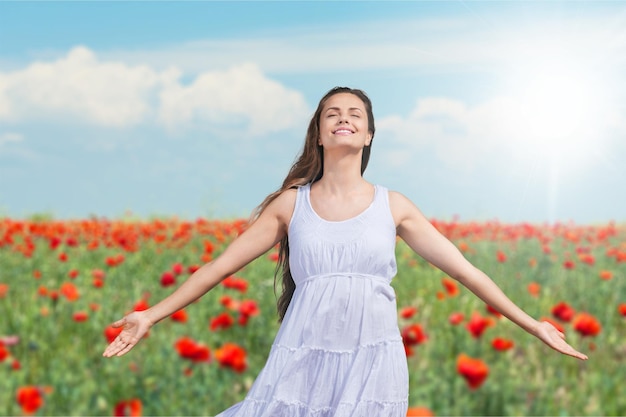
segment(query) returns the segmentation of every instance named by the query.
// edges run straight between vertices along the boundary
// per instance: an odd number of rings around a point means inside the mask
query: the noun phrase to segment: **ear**
[[[372,137],[371,133],[368,133],[367,139],[365,143],[366,146],[370,146],[371,145]]]

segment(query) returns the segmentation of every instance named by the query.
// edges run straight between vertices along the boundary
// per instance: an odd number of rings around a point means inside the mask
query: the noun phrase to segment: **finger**
[[[118,352],[116,356],[121,356],[129,352],[134,346],[134,344],[128,344],[119,352]]]
[[[588,359],[587,355],[584,354],[578,351],[568,344],[564,344],[566,345],[561,349],[562,353],[566,354],[573,357],[583,360],[587,360]]]
[[[118,353],[119,349],[116,345],[112,344],[111,344],[104,350],[103,355],[105,357],[109,357],[113,356]]]
[[[583,360],[587,360],[588,358],[588,356],[580,352],[574,350],[573,352],[567,353],[568,354],[573,357]]]
[[[108,346],[105,350],[103,354],[104,357],[120,356],[128,352],[134,345],[133,343],[125,342],[121,339],[117,339]]]
[[[126,323],[126,317],[122,318],[123,319],[118,320],[111,324],[112,327],[117,328],[124,326]]]
[[[123,349],[128,345],[128,342],[124,341],[122,336],[120,333],[114,340],[105,350],[104,354],[108,357],[116,355]]]
[[[109,357],[113,356],[117,354],[121,348],[118,342],[116,341],[113,342],[107,346],[103,353],[104,358],[105,357]]]

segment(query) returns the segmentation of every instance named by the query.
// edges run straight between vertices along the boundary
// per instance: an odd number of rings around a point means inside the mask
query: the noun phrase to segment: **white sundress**
[[[408,406],[408,373],[406,356],[398,326],[395,291],[389,284],[397,271],[395,255],[396,231],[389,206],[387,188],[375,185],[375,197],[370,206],[358,215],[345,221],[326,221],[316,214],[310,203],[310,184],[298,188],[294,212],[288,229],[291,273],[296,284],[296,289],[271,349],[268,360],[243,401],[220,413],[219,417],[405,417]]]

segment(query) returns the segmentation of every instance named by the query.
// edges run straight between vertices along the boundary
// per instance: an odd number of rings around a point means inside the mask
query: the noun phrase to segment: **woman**
[[[112,325],[124,329],[104,351],[104,356],[119,356],[128,352],[154,324],[197,299],[229,276],[280,242],[279,266],[282,270],[283,292],[278,301],[279,316],[282,322],[266,364],[244,400],[218,416],[381,416],[398,417],[406,415],[408,404],[408,376],[406,358],[398,328],[394,290],[389,284],[396,272],[395,250],[396,236],[402,238],[417,254],[463,284],[485,302],[555,350],[583,360],[588,358],[570,346],[551,324],[534,320],[514,304],[491,279],[467,261],[451,242],[438,232],[414,204],[401,194],[367,182],[362,175],[367,165],[375,130],[371,102],[363,91],[338,86],[323,96],[310,122],[303,151],[279,190],[269,196],[259,207],[254,221],[218,258],[202,267],[172,294],[146,311],[132,313]]]

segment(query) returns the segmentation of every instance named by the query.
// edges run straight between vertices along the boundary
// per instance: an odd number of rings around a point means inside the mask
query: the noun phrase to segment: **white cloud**
[[[479,165],[486,164],[514,169],[513,165],[520,162],[547,160],[552,157],[558,157],[573,169],[579,169],[595,154],[603,153],[602,157],[610,155],[611,150],[616,151],[626,132],[623,116],[618,118],[615,112],[609,112],[603,117],[593,118],[593,129],[587,129],[586,124],[577,130],[570,129],[569,125],[578,121],[570,117],[563,129],[571,135],[551,138],[546,136],[532,137],[530,133],[547,129],[558,130],[558,126],[530,126],[534,121],[526,119],[519,101],[511,97],[496,97],[475,106],[469,106],[462,101],[443,98],[426,98],[418,100],[413,110],[405,117],[394,115],[382,118],[377,123],[377,134],[408,151],[417,154],[425,150],[434,151],[441,161],[449,167],[469,172]],[[549,124],[553,121],[549,116],[540,120]]]
[[[171,80],[160,92],[159,120],[170,129],[189,126],[203,126],[210,130],[238,129],[243,127],[248,135],[260,135],[293,127],[300,124],[309,111],[301,94],[287,89],[279,83],[265,77],[258,67],[252,64],[244,64],[225,71],[205,72],[197,76],[193,82],[186,86],[181,84],[176,80]]]
[[[150,111],[149,96],[152,90],[160,83],[163,76],[146,66],[137,66],[131,67],[121,62],[100,62],[92,51],[84,47],[75,47],[66,56],[51,62],[35,62],[24,69],[3,75],[3,87],[0,91],[0,116],[11,121],[25,121],[43,119],[60,119],[63,123],[73,119],[97,125],[119,127],[133,125],[143,120]]]
[[[443,98],[425,98],[418,100],[415,107],[407,117],[402,117],[397,115],[385,117],[377,122],[377,134],[397,143],[410,150],[418,151],[426,149],[434,150],[437,155],[446,163],[452,166],[462,166],[466,168],[472,168],[474,159],[471,155],[477,156],[475,145],[468,133],[472,123],[471,118],[471,110],[461,101]]]
[[[0,146],[5,145],[3,144],[14,142],[12,143],[24,141],[24,139],[23,135],[21,133],[11,132],[2,132],[4,133],[0,133]]]
[[[20,123],[44,120],[56,123],[85,123],[100,126],[122,128],[144,123],[160,122],[172,129],[202,126],[214,131],[223,128],[254,135],[285,129],[300,121],[308,111],[303,96],[266,77],[256,66],[249,64],[236,66],[223,71],[205,71],[199,74],[186,86],[181,81],[182,72],[175,68],[160,71],[146,65],[133,65],[117,60],[100,60],[93,51],[85,47],[75,47],[64,56],[54,61],[32,63],[23,69],[0,74],[0,120]]]

